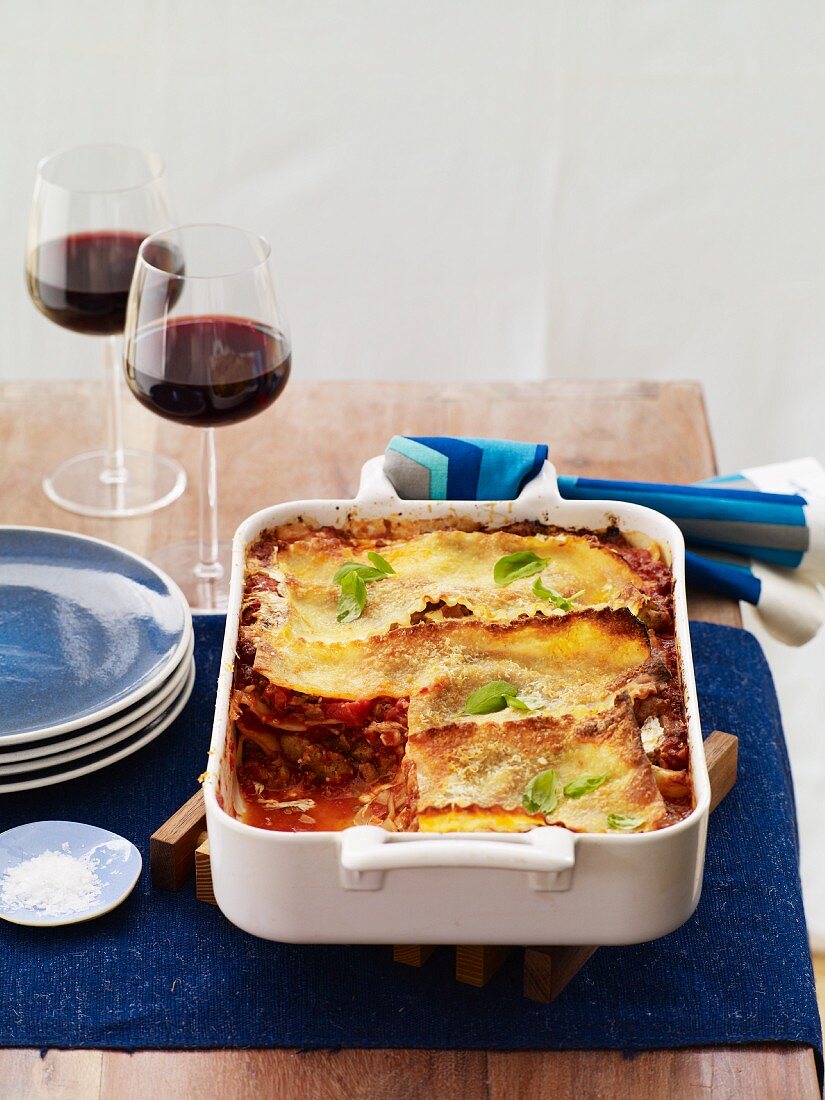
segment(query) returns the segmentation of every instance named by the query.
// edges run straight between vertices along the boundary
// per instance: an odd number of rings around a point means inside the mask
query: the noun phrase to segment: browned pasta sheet
[[[585,797],[559,798],[555,807],[544,814],[546,822],[584,831],[602,831],[608,814],[616,809],[641,821],[639,828],[656,828],[665,821],[666,807],[641,744],[632,706],[627,696],[620,696],[610,708],[583,718],[532,716],[516,722],[508,721],[496,725],[470,721],[409,735],[407,754],[416,769],[419,813],[491,806],[522,818],[522,795],[533,776],[552,765],[557,775],[557,786],[560,790],[583,775],[607,778]]]

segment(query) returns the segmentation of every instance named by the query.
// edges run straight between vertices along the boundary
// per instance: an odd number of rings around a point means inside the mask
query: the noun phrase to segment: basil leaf
[[[342,577],[340,584],[340,593],[336,618],[339,623],[347,623],[360,617],[366,603],[367,593],[364,581],[358,571],[350,571]]]
[[[526,711],[532,711],[540,709],[547,705],[546,701],[538,696],[528,696],[521,698],[518,693],[520,689],[504,681],[491,681],[478,689],[470,695],[466,702],[462,713],[474,715],[498,712],[508,707],[515,710]]]
[[[526,786],[522,800],[522,804],[527,813],[531,814],[542,813],[546,815],[552,812],[557,805],[558,801],[556,790],[556,772],[551,768],[537,774]]]
[[[468,697],[462,713],[476,715],[491,713],[503,710],[508,706],[508,702],[517,695],[518,689],[509,683],[502,681],[491,681],[479,688]]]
[[[565,786],[563,791],[565,798],[577,799],[592,792],[604,783],[607,778],[607,774],[599,776],[584,776],[572,781]]]
[[[500,558],[495,564],[493,574],[494,581],[497,586],[503,587],[518,579],[531,576],[541,571],[545,566],[545,559],[539,557],[531,551],[521,551]]]
[[[580,590],[569,597],[565,597],[551,588],[545,586],[542,582],[540,577],[537,577],[532,587],[533,594],[540,598],[551,601],[555,606],[564,611],[571,611],[573,606],[572,601],[584,594],[584,589]]]
[[[373,564],[369,565],[357,562],[347,562],[338,569],[333,578],[333,583],[340,586],[340,591],[337,614],[337,622],[344,623],[352,621],[360,616],[366,603],[366,583],[383,579],[396,572],[383,557],[373,552],[368,552],[368,557]]]
[[[385,575],[394,575],[396,572],[392,566],[377,552],[372,551],[367,553],[367,557],[372,563],[375,568]]]
[[[610,813],[607,818],[607,823],[610,828],[626,831],[634,831],[644,824],[644,819],[617,813]]]
[[[382,579],[387,575],[377,568],[360,563],[354,562],[348,562],[341,566],[335,574],[333,578],[333,584],[340,585],[345,577],[353,573],[357,574],[361,577],[362,581],[367,582]]]

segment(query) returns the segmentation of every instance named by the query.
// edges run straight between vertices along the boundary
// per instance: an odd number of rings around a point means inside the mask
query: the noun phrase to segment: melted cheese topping
[[[411,696],[408,717],[409,732],[457,724],[461,727],[471,724],[500,726],[505,720],[504,711],[477,716],[461,715],[466,701],[473,692],[491,681],[502,680],[516,687],[519,695],[541,705],[541,715],[569,714],[579,716],[611,707],[618,692],[627,691],[634,696],[668,675],[659,661],[651,659],[648,635],[643,625],[627,611],[590,611],[547,620],[538,619],[513,624],[501,630],[470,622],[455,624],[450,633],[450,643],[456,645],[456,652],[447,651],[441,661],[427,670],[423,677],[428,686]],[[509,709],[505,714],[508,724],[528,720],[533,712]]]
[[[409,734],[406,753],[416,769],[419,812],[447,811],[449,816],[440,816],[440,828],[447,830],[467,828],[477,816],[479,807],[492,807],[515,814],[514,824],[525,818],[535,824],[560,824],[577,831],[603,831],[609,828],[608,815],[616,811],[636,819],[640,830],[654,829],[665,819],[666,807],[642,747],[632,707],[627,697],[622,695],[608,711],[586,718],[533,716],[521,721],[499,720],[495,728],[472,722]],[[525,787],[536,774],[550,767],[556,772],[557,806],[546,814],[531,818],[521,810]],[[585,776],[607,776],[600,786],[581,798],[564,797],[564,786]],[[466,816],[455,811],[463,807],[470,809]],[[426,828],[434,827],[430,817]]]
[[[472,806],[465,809],[427,810],[418,816],[419,832],[524,832],[543,824],[544,820],[521,810],[517,811],[506,811],[500,808],[482,809]]]
[[[413,696],[424,689],[434,688],[433,707],[452,707],[457,714],[470,692],[489,680],[511,678],[519,686],[535,688],[556,710],[580,704],[591,706],[623,685],[651,658],[646,628],[628,611],[590,610],[581,613],[506,624],[490,624],[471,619],[421,624],[356,642],[328,644],[292,638],[287,645],[284,634],[257,633],[255,669],[278,685],[309,694],[355,700],[383,696]]]
[[[493,583],[493,567],[502,556],[528,550],[547,561],[541,575],[542,583],[564,596],[580,592],[576,607],[626,606],[637,611],[645,600],[636,586],[634,572],[618,553],[583,536],[570,534],[521,536],[503,532],[489,533],[442,529],[385,544],[364,538],[347,543],[314,535],[283,546],[260,568],[281,587],[281,593],[267,592],[263,612],[271,632],[287,632],[290,638],[340,643],[364,640],[399,626],[410,626],[413,618],[434,603],[465,607],[484,622],[510,622],[522,616],[563,614],[553,603],[532,594],[533,577],[519,579],[501,588]],[[338,587],[331,581],[338,568],[349,561],[368,564],[366,553],[377,548],[397,573],[386,580],[367,584],[368,600],[360,617],[349,623],[336,622]]]

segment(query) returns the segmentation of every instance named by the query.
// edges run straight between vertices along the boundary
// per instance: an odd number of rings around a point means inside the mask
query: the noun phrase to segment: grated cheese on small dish
[[[102,889],[102,884],[96,873],[98,861],[89,853],[79,858],[64,852],[51,850],[23,861],[7,870],[0,882],[0,902],[7,911],[34,910],[46,917],[59,917],[86,911],[98,902]]]

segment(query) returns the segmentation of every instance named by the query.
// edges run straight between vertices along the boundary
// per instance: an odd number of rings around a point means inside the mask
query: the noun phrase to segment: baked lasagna
[[[265,531],[249,546],[233,685],[227,765],[232,774],[233,804],[223,807],[252,826],[285,831],[339,830],[354,824],[375,824],[390,830],[453,831],[522,831],[550,823],[586,832],[640,832],[660,829],[687,816],[693,805],[683,692],[674,632],[672,575],[657,544],[638,545],[618,530],[574,531],[525,522],[489,531],[472,522],[355,521],[340,529],[298,522]]]

